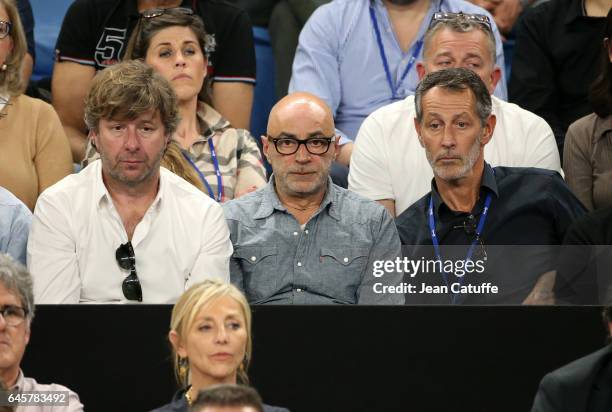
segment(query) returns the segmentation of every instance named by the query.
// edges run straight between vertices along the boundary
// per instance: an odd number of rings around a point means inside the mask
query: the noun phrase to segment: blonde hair
[[[182,150],[179,144],[176,141],[172,140],[168,144],[167,149],[162,158],[161,165],[172,172],[198,188],[199,190],[204,191],[204,187],[203,183],[200,179],[199,176],[183,157]]]
[[[6,70],[0,70],[0,90],[7,92],[11,96],[17,96],[23,93],[21,71],[23,60],[27,50],[27,44],[22,24],[14,0],[0,0],[0,6],[4,7],[8,16],[9,20],[12,25],[11,31],[9,35],[13,45],[12,49],[4,63],[7,67]]]
[[[242,310],[245,321],[245,327],[247,334],[247,340],[245,353],[245,357],[237,372],[237,381],[241,384],[249,384],[247,372],[251,357],[252,352],[251,327],[251,313],[249,305],[245,297],[236,287],[229,283],[223,283],[217,280],[206,280],[191,287],[183,294],[173,308],[172,313],[170,326],[171,330],[176,332],[180,340],[185,339],[195,320],[201,309],[213,304],[216,300],[222,297],[231,297],[239,304]],[[183,365],[180,357],[172,345],[175,375],[179,384],[184,387],[189,384],[189,365]],[[180,370],[186,368],[186,370]]]

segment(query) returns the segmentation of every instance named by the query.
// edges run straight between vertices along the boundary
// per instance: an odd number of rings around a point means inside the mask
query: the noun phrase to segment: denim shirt
[[[0,187],[0,253],[5,253],[10,255],[25,266],[26,262],[26,249],[32,218],[32,214],[26,205],[5,188]]]
[[[236,200],[225,203],[223,207],[234,247],[234,253],[230,261],[230,280],[245,293],[251,304],[404,304],[403,294],[374,293],[374,284],[378,283],[377,290],[382,285],[398,285],[402,280],[402,273],[390,273],[378,278],[373,276],[374,261],[394,260],[401,255],[401,246],[394,222],[384,207],[335,185],[328,178],[328,189],[318,210],[306,224],[303,231],[294,216],[287,211],[276,195],[273,176],[265,187]]]

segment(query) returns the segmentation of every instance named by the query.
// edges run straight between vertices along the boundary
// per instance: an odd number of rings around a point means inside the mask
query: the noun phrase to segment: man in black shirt
[[[495,115],[491,114],[491,99],[486,87],[477,75],[467,69],[446,69],[427,75],[418,86],[415,97],[416,114],[415,127],[434,173],[431,191],[399,216],[396,222],[402,242],[405,246],[405,257],[422,264],[419,273],[413,270],[407,290],[406,303],[552,303],[556,249],[548,245],[561,245],[566,229],[576,217],[584,213],[584,208],[556,172],[541,169],[500,167],[494,169],[484,162],[484,146],[490,141],[496,122]],[[426,261],[430,266],[423,270]],[[441,262],[438,267],[431,262]]]
[[[512,67],[509,85],[509,100],[545,119],[553,129],[561,154],[565,135],[570,123],[592,112],[588,102],[588,90],[597,73],[599,53],[606,15],[610,7],[610,0],[552,0],[527,10],[516,26],[516,44],[512,59]]]
[[[572,362],[544,376],[539,386],[531,412],[607,412],[612,411],[612,356],[612,306],[604,307],[603,317],[608,336],[608,343],[604,348]]]
[[[559,303],[591,305],[612,304],[612,207],[607,207],[590,213],[579,218],[570,226],[565,237],[561,255],[559,261],[557,279],[555,286],[555,295]]]
[[[56,51],[57,59],[53,73],[52,86],[53,104],[62,122],[70,142],[74,161],[80,163],[83,158],[87,141],[83,115],[83,101],[95,72],[118,62],[123,56],[130,36],[142,12],[147,9],[178,7],[190,8],[203,19],[207,33],[214,36],[216,46],[209,59],[208,76],[213,80],[212,93],[212,104],[234,127],[248,129],[251,111],[255,78],[255,58],[252,28],[246,12],[222,0],[77,0],[67,10],[57,42]]]

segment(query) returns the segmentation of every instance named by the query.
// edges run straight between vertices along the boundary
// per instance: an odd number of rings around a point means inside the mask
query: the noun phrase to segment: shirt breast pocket
[[[369,252],[369,248],[365,247],[350,248],[344,247],[342,248],[321,248],[321,253],[320,258],[321,268],[320,272],[324,283],[328,285],[334,285],[343,296],[354,295],[361,282],[367,264]]]
[[[250,302],[267,298],[274,295],[278,290],[281,273],[278,273],[277,264],[278,252],[276,246],[261,247],[259,246],[247,246],[245,247],[237,247],[234,252],[234,256],[241,268],[243,276],[243,282],[247,297]]]

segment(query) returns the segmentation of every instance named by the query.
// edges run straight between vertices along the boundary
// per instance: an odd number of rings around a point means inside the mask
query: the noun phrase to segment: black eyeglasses
[[[122,284],[122,290],[126,299],[142,302],[142,288],[136,272],[135,263],[135,256],[133,248],[130,241],[119,246],[116,251],[116,260],[118,264],[122,269],[131,271],[130,273],[124,280]]]
[[[25,320],[28,313],[27,309],[18,306],[12,305],[0,305],[0,312],[7,325],[12,326],[18,326]]]
[[[432,27],[439,22],[462,21],[466,22],[469,21],[479,23],[484,26],[490,31],[492,31],[491,23],[488,16],[480,14],[466,14],[461,12],[457,13],[449,12],[438,12],[434,13],[430,27]]]
[[[279,137],[275,138],[266,134],[266,136],[269,140],[274,143],[277,152],[283,155],[291,155],[296,153],[299,149],[300,145],[304,145],[309,153],[315,155],[323,155],[328,151],[330,146],[336,139],[335,135],[329,137],[323,136],[312,137],[304,140],[300,140],[290,137]]]
[[[475,237],[476,244],[474,250],[472,257],[472,260],[487,260],[487,255],[485,246],[483,241],[481,237],[476,233],[477,229],[478,223],[475,216],[470,214],[463,222],[463,224],[453,226],[454,229],[460,229],[462,228],[468,237]]]
[[[176,7],[174,8],[166,8],[168,9],[161,8],[157,8],[145,10],[141,13],[141,17],[148,19],[158,17],[164,15],[168,10],[172,10],[180,13],[186,15],[193,15],[194,13],[192,9],[181,7]]]
[[[2,39],[6,37],[11,33],[12,27],[12,23],[11,23],[7,21],[0,20],[0,39]]]

